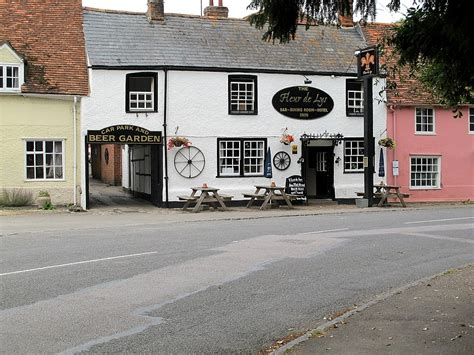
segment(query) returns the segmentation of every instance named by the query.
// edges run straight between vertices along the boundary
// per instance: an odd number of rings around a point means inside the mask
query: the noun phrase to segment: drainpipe
[[[390,109],[392,113],[392,119],[393,137],[394,141],[397,142],[396,127],[396,108],[393,104],[392,106],[391,104]],[[392,151],[392,162],[396,160],[397,160],[396,151],[396,149],[395,149],[393,150]],[[393,182],[394,185],[397,185],[398,176],[393,176],[394,181]]]
[[[76,108],[77,102],[77,98],[78,97],[74,96],[73,111],[73,174],[74,196],[73,198],[74,206],[77,206],[77,153],[77,121],[76,123],[77,117],[77,112]]]
[[[169,206],[169,190],[168,179],[169,181],[168,172],[168,160],[167,137],[167,104],[168,82],[168,70],[166,67],[164,70],[165,77],[164,82],[164,121],[163,126],[164,136],[163,141],[164,139],[163,149],[164,147],[165,170],[164,174],[165,190],[165,202],[167,209]]]

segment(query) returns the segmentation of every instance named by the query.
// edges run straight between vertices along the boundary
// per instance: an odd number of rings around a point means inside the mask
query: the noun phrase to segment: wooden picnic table
[[[224,202],[224,199],[229,200],[233,197],[226,195],[221,195],[217,192],[221,189],[210,187],[191,187],[192,192],[190,196],[178,196],[179,199],[186,201],[182,209],[185,210],[192,204],[194,203],[195,205],[192,210],[193,213],[199,212],[202,204],[218,204],[223,208],[221,209],[228,210]]]
[[[380,207],[387,205],[388,198],[393,198],[398,199],[402,206],[406,207],[403,197],[409,197],[409,194],[403,193],[400,192],[400,186],[392,185],[378,184],[380,185],[374,185],[374,192],[373,194],[374,198],[381,198],[377,206]],[[364,192],[358,192],[357,195],[360,196],[364,196]]]
[[[251,198],[246,207],[249,208],[253,205],[254,201],[259,200],[264,200],[260,208],[261,210],[265,209],[270,206],[273,201],[281,200],[285,201],[285,202],[290,209],[293,208],[290,198],[285,192],[285,187],[279,186],[275,186],[255,185],[256,191],[252,194],[242,194],[246,197]]]

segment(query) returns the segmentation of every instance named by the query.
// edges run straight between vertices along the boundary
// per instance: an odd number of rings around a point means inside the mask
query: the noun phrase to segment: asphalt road
[[[0,258],[1,305],[0,318],[0,347],[6,353],[148,352],[159,353],[254,353],[289,333],[314,328],[322,322],[325,315],[362,303],[385,291],[446,270],[474,261],[474,210],[470,207],[418,210],[406,210],[234,220],[183,221],[181,217],[158,223],[152,216],[123,215],[111,221],[83,214],[64,217],[52,215],[46,224],[35,216],[3,217]]]

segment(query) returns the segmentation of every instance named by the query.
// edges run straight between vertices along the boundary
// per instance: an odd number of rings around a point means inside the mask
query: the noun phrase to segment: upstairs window
[[[431,108],[416,108],[415,121],[415,133],[422,134],[435,134],[435,125],[434,110]]]
[[[346,81],[346,116],[364,116],[364,104],[363,85],[362,81],[359,81],[350,79]]]
[[[126,112],[157,112],[157,73],[134,73],[126,75]]]
[[[255,115],[258,113],[257,104],[257,77],[248,75],[229,75],[228,104],[229,114],[234,115]]]
[[[13,65],[0,65],[0,90],[20,90],[20,70],[19,66]]]

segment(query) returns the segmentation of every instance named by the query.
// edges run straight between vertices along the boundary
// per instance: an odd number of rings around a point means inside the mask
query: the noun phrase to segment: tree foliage
[[[395,50],[399,58],[399,66],[408,65],[412,72],[416,72],[419,79],[440,98],[441,103],[453,107],[460,103],[473,103],[472,95],[473,91],[474,72],[472,35],[474,31],[474,22],[471,11],[470,0],[413,0],[413,6],[408,11],[405,19],[397,26],[389,43]],[[377,0],[251,0],[249,7],[258,11],[249,17],[251,24],[264,30],[264,40],[277,40],[283,43],[295,39],[298,21],[308,24],[335,24],[339,13],[346,14],[353,8],[355,14],[366,20],[375,20]],[[388,8],[392,11],[400,11],[400,0],[386,0]]]

